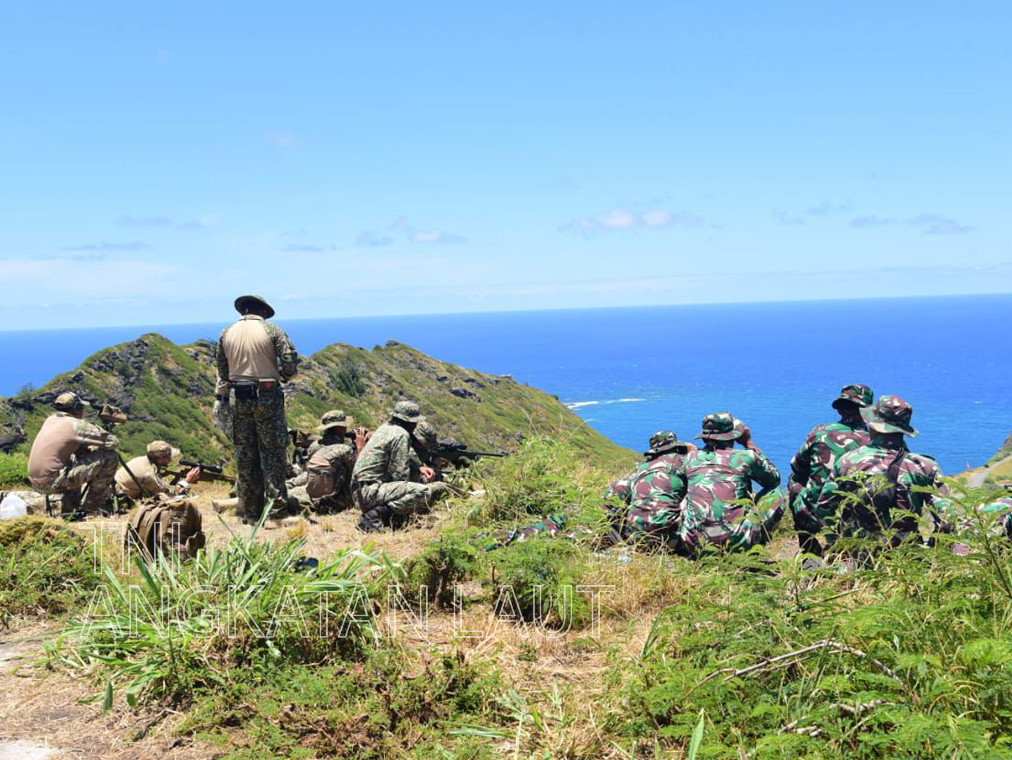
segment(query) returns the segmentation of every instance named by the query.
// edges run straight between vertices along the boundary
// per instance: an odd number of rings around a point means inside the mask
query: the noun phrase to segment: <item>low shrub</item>
[[[103,585],[92,600],[88,617],[71,626],[46,648],[51,663],[76,671],[96,672],[107,677],[105,704],[111,707],[114,689],[123,685],[128,703],[134,705],[143,699],[186,703],[195,689],[227,683],[226,671],[234,667],[254,667],[266,661],[318,663],[359,656],[367,643],[378,635],[371,614],[371,599],[380,599],[393,568],[384,556],[351,549],[341,550],[328,564],[304,573],[296,569],[304,544],[302,538],[280,544],[255,542],[255,530],[246,538],[234,537],[226,547],[199,553],[194,561],[178,565],[162,554],[149,566],[139,557],[134,558],[143,584],[126,586],[108,565],[103,567]]]
[[[468,516],[472,524],[485,526],[491,523],[522,523],[534,516],[545,516],[559,512],[573,514],[582,513],[589,505],[600,503],[602,493],[607,483],[607,477],[601,472],[589,466],[584,456],[574,447],[543,436],[527,440],[519,451],[507,458],[494,462],[484,460],[480,463],[485,491],[485,497],[478,501]]]
[[[438,542],[428,545],[422,552],[403,563],[402,591],[408,599],[417,599],[421,587],[425,587],[428,601],[443,609],[452,607],[455,586],[476,577],[483,552],[483,543],[477,540],[473,532],[442,533]]]
[[[519,606],[519,612],[523,620],[560,628],[581,628],[589,622],[590,606],[587,597],[576,590],[588,573],[584,549],[571,541],[548,539],[534,539],[512,545],[492,553],[491,567],[483,583],[492,599],[504,604],[511,589]]]
[[[13,618],[23,616],[61,615],[84,605],[100,579],[86,541],[80,534],[54,520],[33,516],[0,521],[0,625],[8,625]]]
[[[9,454],[0,454],[0,489],[14,489],[31,487],[27,471],[28,459],[26,454],[16,452]]]

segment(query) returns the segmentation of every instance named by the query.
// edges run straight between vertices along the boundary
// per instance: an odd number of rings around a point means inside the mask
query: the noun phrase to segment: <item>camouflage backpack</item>
[[[188,498],[181,496],[169,499],[144,501],[130,517],[126,537],[128,546],[132,543],[135,548],[143,548],[147,557],[153,558],[160,552],[176,552],[182,559],[191,558],[205,545],[205,535],[202,530],[202,517],[194,503]]]

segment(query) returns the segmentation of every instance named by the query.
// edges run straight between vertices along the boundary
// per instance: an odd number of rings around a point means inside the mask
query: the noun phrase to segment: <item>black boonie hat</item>
[[[275,315],[275,311],[263,297],[258,295],[242,295],[235,300],[234,304],[235,310],[241,314],[251,305],[255,304],[266,310],[266,318],[270,318]]]

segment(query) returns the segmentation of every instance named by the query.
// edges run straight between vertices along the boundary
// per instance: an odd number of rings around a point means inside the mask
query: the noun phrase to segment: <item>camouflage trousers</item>
[[[428,507],[442,493],[449,489],[444,482],[422,483],[407,481],[396,481],[385,483],[371,483],[357,487],[354,499],[363,513],[385,505],[395,515],[408,515]]]
[[[272,501],[278,506],[286,506],[287,499],[286,472],[288,436],[283,395],[279,389],[272,392],[265,392],[254,398],[234,400],[233,442],[235,449],[237,469],[237,514],[256,519],[260,517],[267,502]]]
[[[63,468],[48,486],[35,486],[38,491],[47,495],[61,494],[61,512],[68,514],[80,509],[86,512],[96,512],[106,504],[113,491],[115,474],[119,464],[117,451],[101,449],[76,456],[73,461]]]
[[[682,543],[679,534],[682,522],[682,508],[680,502],[659,500],[653,501],[641,501],[634,504],[626,514],[623,527],[623,537],[635,543],[640,543],[675,552],[681,551]]]
[[[783,492],[778,490],[764,498],[761,504],[737,517],[732,517],[725,511],[723,520],[716,521],[706,519],[706,507],[701,510],[687,505],[679,536],[684,553],[693,555],[714,549],[718,551],[746,551],[754,546],[767,543],[770,539],[786,508],[786,498]]]

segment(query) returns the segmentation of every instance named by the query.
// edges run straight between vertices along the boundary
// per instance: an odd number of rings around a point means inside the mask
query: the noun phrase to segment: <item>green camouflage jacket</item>
[[[630,482],[630,499],[625,521],[625,533],[628,538],[644,534],[662,532],[676,533],[680,519],[680,503],[685,494],[685,482],[683,478],[684,455],[678,454],[663,455],[648,463],[634,474]]]
[[[353,481],[359,483],[409,481],[421,465],[421,463],[411,444],[411,437],[406,429],[388,422],[380,426],[371,436],[357,458],[353,473]]]
[[[710,544],[732,549],[745,549],[768,538],[768,533],[780,518],[784,507],[782,498],[778,498],[774,505],[756,513],[735,500],[751,499],[751,483],[756,481],[761,489],[755,498],[756,502],[779,485],[781,477],[777,467],[758,449],[712,449],[708,447],[686,455],[681,475],[686,484],[686,499],[680,534],[681,540],[687,551],[694,552]]]
[[[820,527],[821,517],[818,513],[817,505],[823,486],[830,476],[837,461],[845,454],[870,442],[870,435],[863,421],[849,422],[840,421],[815,427],[808,435],[805,441],[791,461],[791,474],[789,482],[789,489],[792,510],[797,514],[809,515],[815,518],[811,527],[815,531]]]
[[[869,444],[846,453],[836,463],[830,478],[823,486],[817,505],[818,513],[827,517],[837,515],[844,533],[850,535],[870,535],[890,527],[906,534],[917,529],[917,516],[927,508],[935,515],[948,509],[948,500],[944,499],[947,489],[941,481],[941,471],[933,458],[909,451],[902,440],[897,444],[882,436],[874,435]],[[944,498],[937,498],[931,493],[919,491],[919,487],[939,490]],[[896,463],[895,485],[890,482],[887,472]],[[894,509],[913,514],[893,516]],[[936,519],[936,526],[942,522]]]

